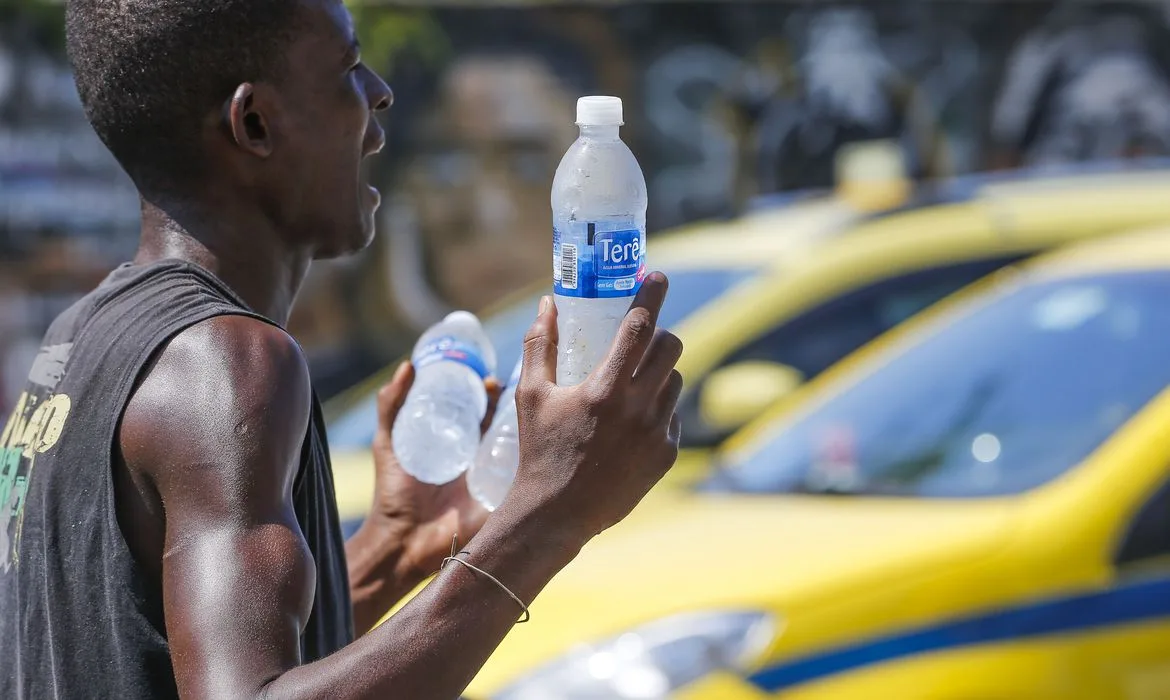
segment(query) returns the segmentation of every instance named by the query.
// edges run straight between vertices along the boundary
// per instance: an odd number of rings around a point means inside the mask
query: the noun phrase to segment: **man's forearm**
[[[387,622],[328,658],[291,670],[266,686],[266,698],[330,698],[336,700],[389,697],[450,700],[459,695],[520,616],[518,605],[492,581],[458,564],[450,564],[437,578]],[[519,518],[503,508],[493,516],[466,549],[463,558],[497,577],[524,601],[531,602],[552,577],[577,554],[582,543],[543,527],[537,518]]]

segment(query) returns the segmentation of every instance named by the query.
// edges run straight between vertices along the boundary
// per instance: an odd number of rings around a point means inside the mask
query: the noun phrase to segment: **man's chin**
[[[361,220],[361,226],[360,235],[356,237],[357,243],[357,248],[352,252],[357,252],[366,248],[372,243],[376,235],[376,224],[377,220],[376,215],[380,202],[370,207],[363,208]]]
[[[373,241],[376,233],[373,212],[363,212],[361,224],[350,229],[347,235],[338,236],[328,245],[319,247],[313,257],[317,260],[327,260],[356,254],[367,248]]]

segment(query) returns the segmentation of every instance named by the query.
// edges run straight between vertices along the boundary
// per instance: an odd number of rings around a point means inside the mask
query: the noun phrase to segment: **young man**
[[[0,551],[0,698],[449,698],[456,697],[516,620],[521,609],[491,576],[526,603],[596,534],[623,518],[673,462],[677,453],[680,342],[653,327],[667,287],[661,274],[647,278],[604,365],[584,385],[556,387],[556,310],[547,298],[525,342],[525,371],[517,394],[521,435],[521,465],[510,498],[489,518],[472,506],[462,484],[431,488],[411,480],[396,465],[388,432],[413,378],[406,365],[381,393],[374,504],[367,522],[348,544],[341,541],[321,416],[298,345],[281,329],[310,260],[358,250],[370,241],[378,195],[366,185],[365,158],[379,151],[385,137],[372,115],[392,103],[389,87],[360,61],[349,16],[339,0],[73,0],[68,7],[68,47],[88,117],[142,194],[142,240],[138,255],[52,325],[15,412],[0,436],[0,524],[4,525]],[[454,534],[467,545],[460,558],[389,622],[361,636],[392,603],[437,568]]]

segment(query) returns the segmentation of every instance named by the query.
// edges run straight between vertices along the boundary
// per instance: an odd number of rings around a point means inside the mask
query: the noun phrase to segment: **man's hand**
[[[378,426],[372,447],[375,469],[375,492],[371,511],[360,530],[346,543],[356,627],[361,631],[368,629],[404,595],[440,567],[443,558],[449,554],[453,535],[464,544],[481,528],[489,513],[469,495],[464,476],[444,485],[432,485],[418,481],[403,470],[392,448],[392,428],[413,383],[415,374],[411,364],[405,361],[377,396]],[[485,431],[490,424],[501,389],[498,383],[490,377],[485,384],[489,400],[481,431]]]
[[[678,452],[679,420],[675,410],[682,387],[682,377],[674,367],[682,353],[682,342],[666,330],[656,329],[657,317],[667,292],[667,280],[660,272],[649,275],[622,323],[608,357],[582,384],[570,387],[556,386],[557,342],[557,312],[549,297],[542,301],[542,311],[525,339],[523,371],[516,395],[519,423],[520,463],[514,488],[500,511],[530,515],[559,532],[583,542],[623,519],[673,464]]]

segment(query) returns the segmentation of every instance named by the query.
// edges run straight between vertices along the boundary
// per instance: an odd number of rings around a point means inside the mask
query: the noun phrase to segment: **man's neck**
[[[282,325],[286,325],[297,293],[308,270],[312,257],[308,251],[291,249],[279,236],[270,222],[259,216],[233,216],[229,210],[217,208],[215,217],[205,217],[195,207],[159,207],[143,198],[141,239],[135,262],[143,264],[163,259],[180,259],[196,264],[214,274],[227,285],[254,311]]]

